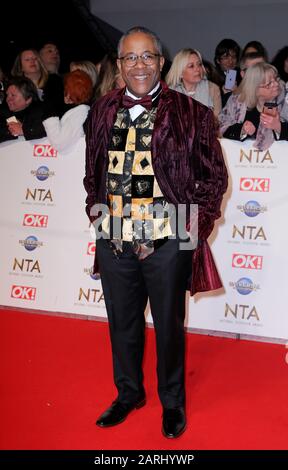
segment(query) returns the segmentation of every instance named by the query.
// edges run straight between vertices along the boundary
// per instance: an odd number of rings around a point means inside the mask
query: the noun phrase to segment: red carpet
[[[95,420],[117,395],[112,382],[111,358],[107,323],[0,310],[1,350],[0,381],[0,420],[1,424],[0,449],[153,449],[191,449],[195,450],[218,449],[288,449],[288,365],[285,361],[286,349],[280,345],[243,341],[189,334],[187,338],[187,402],[188,428],[185,434],[176,440],[168,440],[161,436],[161,408],[156,391],[154,330],[148,328],[144,368],[148,405],[132,413],[125,422],[115,428],[103,429],[95,427]]]

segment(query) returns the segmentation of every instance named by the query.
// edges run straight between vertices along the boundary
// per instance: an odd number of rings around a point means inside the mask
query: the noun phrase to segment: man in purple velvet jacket
[[[171,90],[159,79],[164,62],[160,40],[155,34],[143,27],[131,28],[121,39],[118,48],[118,66],[126,85],[125,89],[113,91],[96,102],[90,112],[87,129],[86,172],[84,183],[87,193],[87,214],[97,229],[97,245],[94,270],[100,272],[109,322],[113,356],[114,379],[119,396],[95,423],[102,428],[122,423],[132,410],[142,407],[146,402],[143,380],[142,363],[144,347],[145,319],[144,312],[149,298],[156,336],[158,392],[163,409],[162,432],[166,438],[179,437],[186,429],[184,375],[185,342],[184,337],[185,295],[187,287],[192,294],[222,287],[207,240],[220,213],[221,201],[227,187],[227,173],[219,143],[217,139],[212,111],[189,97]],[[172,221],[180,206],[188,209],[193,204],[198,204],[198,244],[196,249],[181,249],[181,238]],[[187,216],[185,232],[192,234],[196,221]],[[97,219],[99,207],[107,207]],[[154,208],[163,208],[162,213]]]

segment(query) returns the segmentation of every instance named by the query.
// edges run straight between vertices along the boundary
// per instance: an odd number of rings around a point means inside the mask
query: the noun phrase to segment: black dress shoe
[[[186,428],[186,421],[185,412],[183,407],[178,407],[173,409],[163,408],[163,423],[162,432],[165,437],[170,438],[176,438],[180,436],[184,432]]]
[[[115,426],[121,423],[125,420],[129,413],[135,409],[138,409],[142,407],[147,403],[145,397],[135,403],[131,404],[126,404],[119,401],[115,400],[109,408],[100,416],[96,422],[96,425],[103,427]]]

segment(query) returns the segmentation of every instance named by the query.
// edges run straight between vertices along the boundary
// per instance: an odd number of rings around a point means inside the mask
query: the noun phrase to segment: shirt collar
[[[154,88],[148,93],[148,95],[152,95],[158,91],[158,88],[160,92],[160,82],[158,82]],[[125,94],[136,100],[140,99],[140,98],[134,95],[126,88]],[[156,97],[156,95],[153,99],[152,97],[152,102]]]

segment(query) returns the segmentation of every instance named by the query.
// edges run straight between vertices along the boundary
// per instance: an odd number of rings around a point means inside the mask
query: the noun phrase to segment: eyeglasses
[[[237,55],[234,53],[225,53],[227,54],[223,54],[220,58],[220,60],[227,61],[225,60],[232,59],[237,59]]]
[[[275,83],[279,83],[280,81],[280,77],[276,77],[274,78],[269,82],[268,83],[263,85],[259,85],[259,88],[262,88],[269,89],[273,87]]]
[[[138,59],[142,59],[141,60],[144,64],[145,65],[150,66],[155,64],[157,56],[158,57],[160,57],[160,54],[156,54],[148,52],[146,52],[139,56],[135,54],[129,54],[123,57],[119,57],[120,61],[121,59],[127,67],[134,67],[136,64]]]

